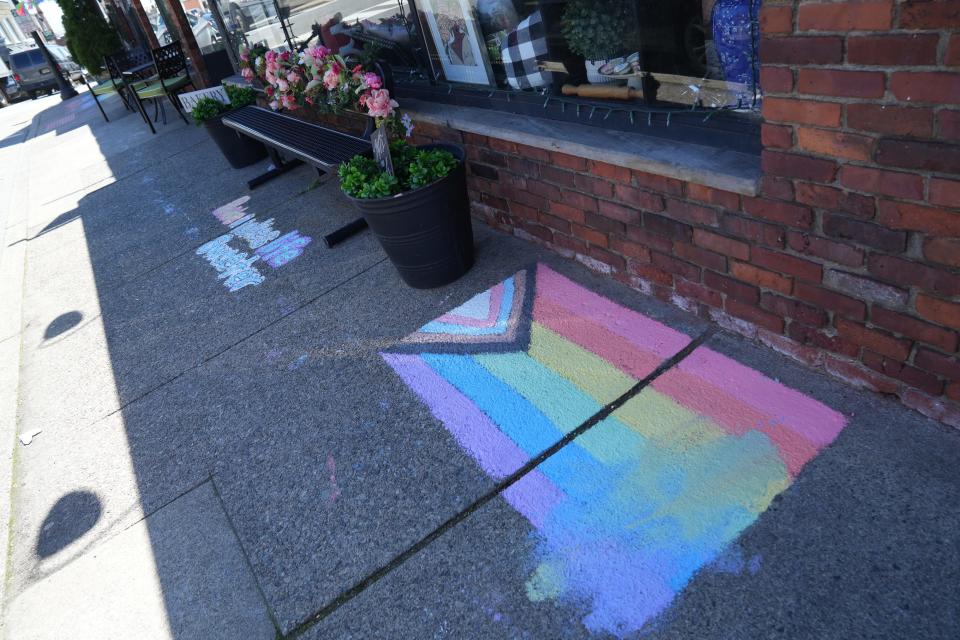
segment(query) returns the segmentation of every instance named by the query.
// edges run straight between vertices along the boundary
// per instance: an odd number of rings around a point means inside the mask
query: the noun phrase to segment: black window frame
[[[760,136],[761,119],[757,110],[747,112],[727,107],[698,107],[657,101],[655,86],[644,83],[644,100],[628,101],[598,100],[562,95],[561,86],[565,78],[561,77],[550,87],[539,90],[515,90],[451,82],[442,79],[432,60],[432,50],[416,0],[398,0],[397,8],[406,13],[411,39],[409,50],[402,51],[375,37],[359,38],[382,46],[393,75],[392,85],[402,111],[404,98],[435,103],[484,109],[655,137],[759,156],[762,148]],[[289,42],[289,11],[278,11],[279,21]],[[570,61],[570,53],[551,48],[551,58]],[[559,5],[560,0],[538,0],[541,6]],[[578,71],[574,71],[569,78],[579,79]],[[212,3],[214,10],[219,11],[219,4]],[[577,63],[575,59],[569,68],[573,69]]]
[[[416,0],[404,0],[409,20],[413,21],[413,49],[419,68],[394,68],[394,84],[398,100],[409,98],[444,104],[495,110],[515,114],[645,135],[756,155],[762,151],[759,112],[744,112],[729,108],[694,107],[655,100],[656,88],[644,83],[645,100],[621,103],[613,100],[594,100],[561,94],[562,77],[546,90],[514,90],[451,82],[441,79],[431,60],[431,48],[423,26]],[[571,61],[569,52],[556,49],[556,41],[547,41],[551,58],[562,60],[572,67],[577,61]],[[558,4],[556,0],[539,0],[542,6]]]

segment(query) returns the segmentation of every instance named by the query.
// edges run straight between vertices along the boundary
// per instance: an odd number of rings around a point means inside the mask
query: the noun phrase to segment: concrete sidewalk
[[[301,167],[249,193],[244,182],[266,166],[232,171],[202,130],[172,119],[153,137],[139,119],[109,100],[107,124],[86,95],[65,103],[48,100],[0,110],[0,124],[32,110],[28,140],[13,139],[0,153],[17,153],[22,179],[10,185],[17,240],[4,242],[2,290],[13,290],[17,361],[4,356],[1,380],[16,380],[17,434],[42,430],[29,445],[14,444],[10,553],[6,574],[5,629],[8,638],[315,638],[890,637],[954,638],[959,627],[960,434],[872,394],[849,389],[528,243],[476,226],[477,264],[462,280],[441,289],[419,292],[405,287],[369,232],[328,250],[318,238],[356,216],[331,179],[311,191],[312,172]]]

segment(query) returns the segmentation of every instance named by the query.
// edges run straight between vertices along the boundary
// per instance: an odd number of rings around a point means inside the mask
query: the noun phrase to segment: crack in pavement
[[[306,617],[289,632],[282,636],[283,640],[294,640],[316,624],[356,597],[431,544],[435,540],[495,498],[581,435],[604,420],[647,387],[656,379],[678,364],[720,330],[711,325],[678,352],[659,365],[656,369],[590,417],[551,446],[540,453],[510,475],[496,484],[494,488],[454,515],[381,567],[363,578],[352,587],[343,592],[327,605]]]

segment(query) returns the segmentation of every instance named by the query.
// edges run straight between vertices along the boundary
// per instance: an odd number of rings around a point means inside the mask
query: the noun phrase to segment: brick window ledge
[[[534,147],[603,162],[749,196],[757,196],[760,176],[760,157],[752,154],[631,133],[469,107],[441,104],[405,99],[402,110],[415,120],[485,136],[489,136]]]

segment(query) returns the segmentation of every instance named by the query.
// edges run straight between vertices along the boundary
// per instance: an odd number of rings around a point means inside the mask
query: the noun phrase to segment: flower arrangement
[[[241,74],[247,82],[252,82],[256,77],[255,61],[263,56],[269,48],[261,42],[250,47],[241,47],[239,53]]]
[[[279,52],[271,50],[241,49],[240,54],[242,76],[249,81],[257,78],[263,83],[270,107],[275,110],[295,110],[305,106],[336,113],[346,109],[354,109],[376,118],[378,126],[393,116],[399,105],[392,97],[378,74],[364,67],[362,63],[354,64],[323,46],[314,46],[297,55],[288,51]]]

